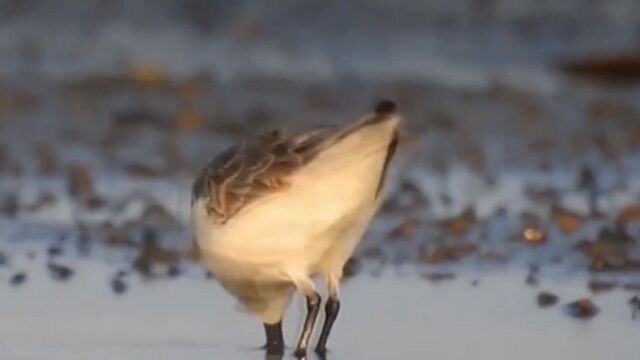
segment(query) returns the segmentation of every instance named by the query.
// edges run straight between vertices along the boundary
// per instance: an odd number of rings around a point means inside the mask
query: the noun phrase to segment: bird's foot
[[[297,358],[298,359],[302,360],[306,359],[307,353],[307,349],[305,348],[301,348],[299,347],[294,351],[293,356]]]
[[[315,353],[318,355],[319,359],[325,359],[328,351],[326,347],[322,346],[317,346],[315,349]]]
[[[267,355],[277,355],[275,356],[281,355],[279,356],[284,355],[284,345],[278,344],[266,344],[262,346],[261,345],[260,349],[265,351]]]

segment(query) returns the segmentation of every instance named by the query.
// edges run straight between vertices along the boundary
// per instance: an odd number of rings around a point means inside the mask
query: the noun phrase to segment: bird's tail
[[[383,102],[378,105],[373,113],[369,114],[338,131],[331,137],[330,142],[305,169],[300,175],[309,180],[304,181],[307,188],[311,187],[316,189],[315,193],[322,193],[324,198],[333,198],[340,197],[346,202],[351,199],[377,198],[384,184],[389,164],[394,154],[398,141],[398,129],[401,119],[394,104],[390,102]]]

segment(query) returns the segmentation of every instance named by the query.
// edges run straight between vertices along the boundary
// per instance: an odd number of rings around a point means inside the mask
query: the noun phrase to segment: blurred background
[[[399,0],[308,1],[104,0],[1,0],[0,5],[0,292],[14,294],[34,281],[44,287],[77,281],[79,269],[101,268],[90,284],[106,294],[126,295],[134,283],[181,278],[202,282],[208,276],[194,261],[199,256],[188,228],[191,183],[199,170],[222,149],[251,134],[275,127],[303,129],[320,124],[343,124],[369,111],[379,98],[396,100],[405,118],[406,131],[416,137],[416,145],[406,152],[387,200],[356,256],[348,264],[348,276],[363,272],[377,277],[389,267],[434,284],[464,276],[475,287],[484,274],[513,270],[522,286],[538,289],[540,283],[569,277],[588,297],[617,288],[625,299],[613,306],[627,316],[626,299],[640,289],[640,251],[637,246],[640,226],[640,4],[637,0],[574,0],[552,1],[501,0],[421,1]],[[4,300],[9,307],[20,302],[12,295]],[[9,329],[4,331],[9,338],[21,338]]]

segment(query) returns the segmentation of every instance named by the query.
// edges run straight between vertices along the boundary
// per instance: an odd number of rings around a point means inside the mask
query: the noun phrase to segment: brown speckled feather
[[[289,135],[281,131],[271,131],[225,151],[218,155],[203,171],[194,184],[193,191],[193,199],[202,198],[206,200],[206,210],[219,223],[225,223],[243,208],[257,198],[286,188],[288,184],[288,177],[308,163],[323,150],[364,126],[377,123],[387,118],[386,114],[374,114],[337,131],[325,128],[317,129],[307,132]],[[390,145],[390,158],[396,143]]]
[[[260,135],[250,141],[231,148],[218,155],[204,170],[194,184],[193,193],[194,198],[201,197],[207,199],[207,209],[219,223],[224,223],[251,201],[265,194],[281,190],[287,186],[287,177],[299,168],[307,163],[325,147],[333,132],[326,129],[319,129],[309,132],[287,136],[281,131],[274,131]]]

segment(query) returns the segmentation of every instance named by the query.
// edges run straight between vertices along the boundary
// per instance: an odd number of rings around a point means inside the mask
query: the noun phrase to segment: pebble
[[[62,255],[62,250],[60,247],[53,245],[49,247],[47,251],[49,256],[51,257],[58,256]]]
[[[536,227],[527,227],[522,230],[522,238],[525,243],[532,244],[541,244],[546,242],[547,235],[543,229]]]
[[[128,285],[123,279],[121,276],[116,276],[111,280],[111,285],[112,291],[116,294],[120,295],[124,293],[128,290]]]
[[[27,277],[26,273],[22,272],[18,272],[12,276],[10,280],[10,284],[14,286],[19,286],[25,282],[27,278]]]
[[[585,319],[589,319],[597,315],[600,309],[588,298],[584,298],[570,303],[565,306],[565,309],[568,315],[576,318]]]
[[[74,271],[70,268],[66,266],[53,263],[48,263],[48,269],[51,277],[55,280],[61,281],[65,281],[69,279],[74,275]]]
[[[175,265],[170,265],[167,270],[167,274],[170,278],[174,278],[180,275],[182,271],[181,270],[179,266],[174,264]]]
[[[556,304],[558,300],[558,296],[552,293],[548,292],[540,292],[537,296],[537,302],[538,306],[544,308],[552,306]]]

